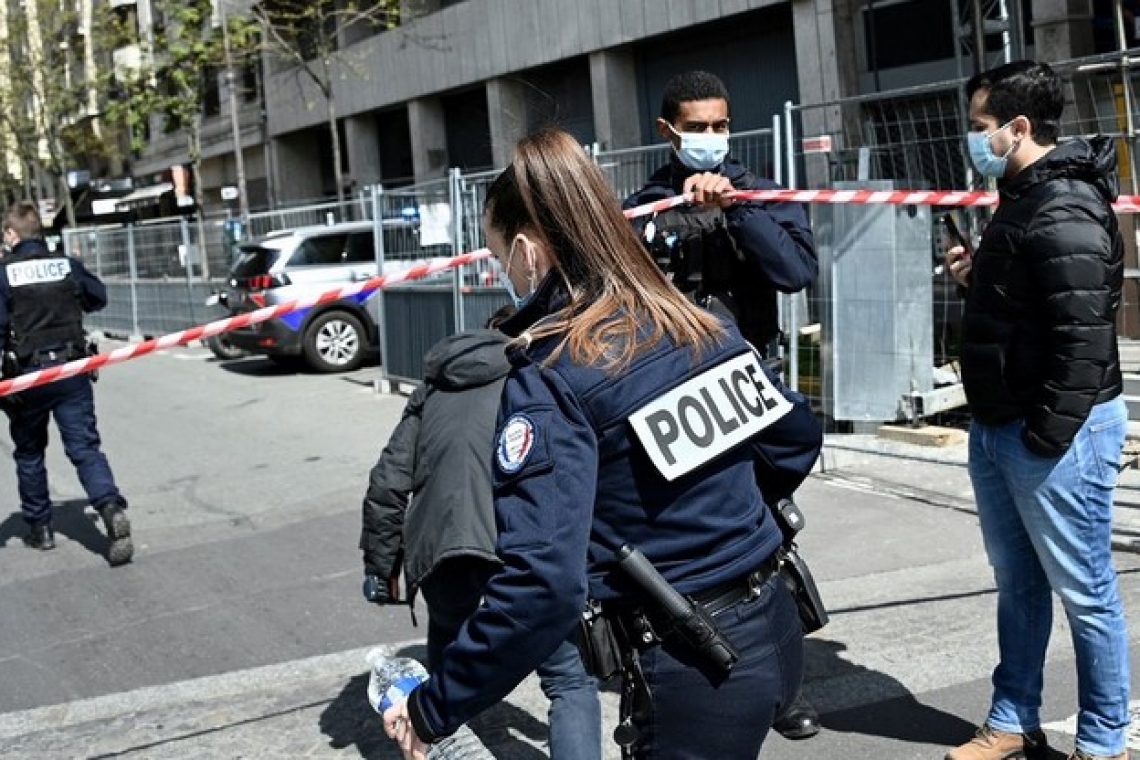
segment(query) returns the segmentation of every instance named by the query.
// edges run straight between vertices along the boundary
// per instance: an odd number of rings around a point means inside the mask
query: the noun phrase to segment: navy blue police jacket
[[[733,262],[731,293],[738,325],[746,338],[760,349],[779,336],[777,292],[796,293],[811,285],[818,275],[818,261],[812,232],[804,206],[798,203],[747,201],[724,208],[726,227],[736,246],[739,256],[725,252],[725,258]],[[673,155],[669,163],[656,170],[642,189],[627,198],[622,205],[626,209],[682,194],[685,179],[699,172],[685,166]],[[716,171],[727,178],[736,190],[766,190],[783,189],[776,182],[754,175],[739,162],[729,158]],[[644,240],[646,226],[652,217],[647,215],[631,220],[635,229]]]
[[[640,549],[675,588],[689,594],[737,579],[758,568],[778,548],[782,536],[764,502],[758,479],[769,499],[790,494],[810,472],[822,444],[821,428],[804,399],[779,384],[731,324],[724,324],[728,338],[700,353],[673,345],[667,338],[641,353],[619,374],[571,362],[567,350],[550,360],[557,336],[511,352],[512,370],[503,389],[493,467],[498,541],[496,549],[503,566],[485,588],[483,604],[465,625],[432,678],[412,693],[408,708],[417,735],[428,742],[445,735],[504,697],[573,632],[588,596],[609,604],[636,603],[638,593],[615,566],[614,551],[627,542]],[[567,302],[562,283],[554,272],[541,283],[535,296],[503,329],[516,335]],[[715,448],[748,416],[764,417],[768,426],[687,473],[685,460],[700,456],[700,442]],[[640,437],[633,420],[654,407],[647,436]],[[723,371],[734,362],[750,367],[731,376]],[[764,405],[780,401],[779,414]],[[668,478],[659,468],[675,467]],[[678,422],[677,408],[688,418]]]

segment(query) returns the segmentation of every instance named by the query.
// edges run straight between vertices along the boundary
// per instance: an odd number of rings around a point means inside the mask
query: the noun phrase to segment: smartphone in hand
[[[951,213],[946,213],[941,218],[946,232],[955,245],[961,246],[964,250],[964,256],[968,257],[972,255],[972,247],[958,228]]]

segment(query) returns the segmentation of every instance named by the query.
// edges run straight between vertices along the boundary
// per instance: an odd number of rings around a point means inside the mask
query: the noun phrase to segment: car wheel
[[[218,359],[225,360],[235,360],[247,356],[248,352],[243,349],[234,346],[227,335],[225,333],[211,336],[205,340],[205,345]]]
[[[304,337],[303,348],[305,360],[313,370],[326,373],[351,371],[360,367],[364,359],[365,339],[364,329],[359,319],[345,312],[328,312],[317,317],[309,326]]]

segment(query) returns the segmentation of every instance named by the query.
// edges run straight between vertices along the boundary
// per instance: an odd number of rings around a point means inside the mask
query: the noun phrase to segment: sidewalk
[[[261,668],[20,712],[0,715],[0,758],[192,758],[203,760],[246,758],[399,758],[394,745],[386,739],[366,699],[368,647]],[[829,436],[815,480],[865,486],[867,499],[893,498],[965,511],[972,510],[964,444],[931,448],[882,440],[872,435]],[[533,675],[500,705],[472,724],[496,757],[511,760],[545,758],[546,702]],[[1140,471],[1133,468],[1122,472],[1118,514],[1118,547],[1140,553]],[[928,511],[901,508],[896,532],[902,541],[929,534]],[[612,689],[602,694],[605,723],[603,739],[607,760],[620,756],[609,737],[616,719],[617,695]],[[809,525],[826,539],[855,557],[863,549],[843,541],[842,528]],[[423,656],[422,640],[394,646],[402,655]],[[828,592],[839,603],[841,581]]]

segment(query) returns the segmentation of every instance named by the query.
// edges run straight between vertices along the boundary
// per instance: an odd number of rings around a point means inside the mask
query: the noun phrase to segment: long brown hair
[[[657,343],[665,334],[677,345],[694,346],[699,350],[722,338],[725,330],[715,317],[687,300],[667,279],[639,241],[602,173],[572,136],[558,129],[546,129],[520,140],[512,163],[489,187],[486,199],[487,221],[508,241],[521,231],[538,236],[551,256],[553,268],[569,287],[570,304],[530,329],[530,339],[565,333],[552,358],[567,348],[574,362],[621,370],[640,351]],[[639,325],[648,324],[651,332],[639,341]]]

